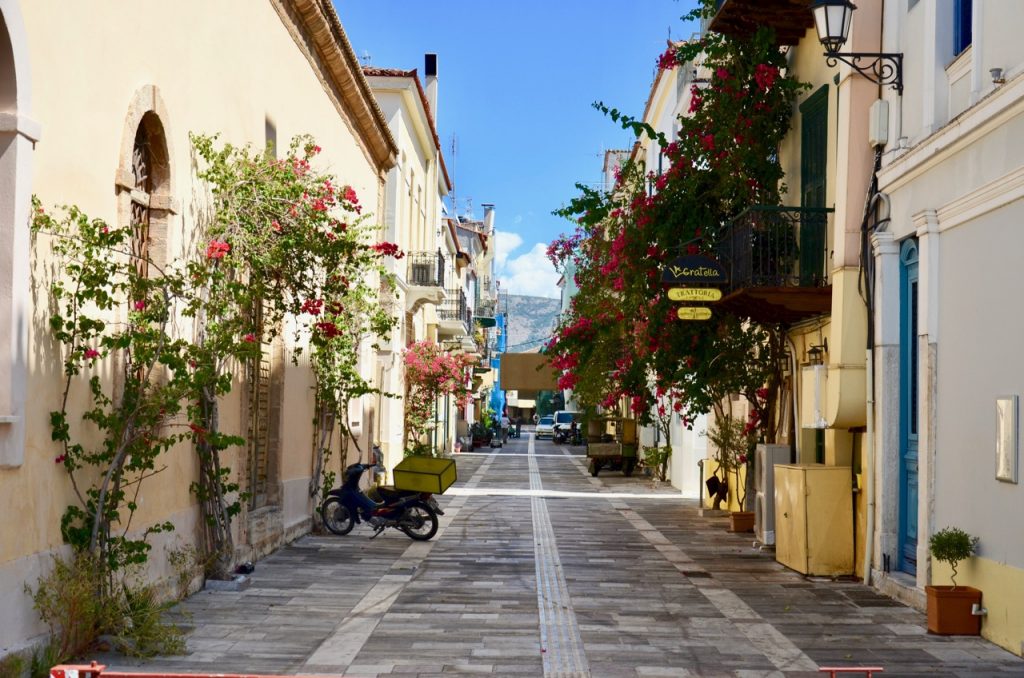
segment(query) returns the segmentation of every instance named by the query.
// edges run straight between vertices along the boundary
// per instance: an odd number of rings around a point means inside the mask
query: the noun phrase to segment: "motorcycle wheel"
[[[325,500],[321,507],[321,516],[325,527],[331,532],[338,535],[346,535],[354,528],[355,518],[351,511],[344,505],[338,497],[333,496]]]
[[[437,533],[439,525],[437,515],[430,506],[423,502],[413,502],[407,509],[405,513],[399,521],[399,529],[412,539],[419,541],[425,541],[430,539]]]

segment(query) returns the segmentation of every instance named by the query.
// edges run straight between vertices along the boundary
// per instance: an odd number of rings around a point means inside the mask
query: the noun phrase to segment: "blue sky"
[[[628,147],[634,138],[590,106],[596,99],[638,117],[642,114],[659,56],[669,39],[686,39],[697,29],[680,21],[696,0],[448,0],[439,3],[416,0],[333,0],[355,52],[377,67],[423,70],[423,54],[437,52],[439,82],[438,129],[449,170],[454,176],[460,215],[471,205],[475,217],[482,217],[481,203],[496,204],[498,278],[511,293],[558,297],[557,274],[543,255],[547,243],[573,225],[551,213],[575,196],[574,183],[599,183],[603,150]],[[457,137],[457,156],[451,154],[452,134]]]

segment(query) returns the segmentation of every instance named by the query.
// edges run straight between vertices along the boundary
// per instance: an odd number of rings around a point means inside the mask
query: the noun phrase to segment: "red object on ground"
[[[880,673],[884,672],[884,668],[880,667],[819,667],[819,673],[829,673],[832,678],[836,678],[836,675],[840,673],[861,673],[866,674],[867,678],[871,678],[875,672]]]
[[[60,665],[50,669],[50,678],[315,678],[311,676],[278,676],[255,674],[219,673],[141,673],[117,671],[107,671],[106,666],[98,664],[94,661],[89,665]]]

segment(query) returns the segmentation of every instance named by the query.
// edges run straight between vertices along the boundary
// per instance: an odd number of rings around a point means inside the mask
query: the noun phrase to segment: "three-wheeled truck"
[[[589,460],[589,470],[592,476],[596,477],[602,469],[621,470],[625,477],[631,476],[636,467],[638,458],[638,448],[636,420],[619,417],[604,417],[588,421],[587,442],[587,456]]]

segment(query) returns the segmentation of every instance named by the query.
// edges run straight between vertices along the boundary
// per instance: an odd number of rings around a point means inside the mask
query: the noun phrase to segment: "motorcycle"
[[[357,523],[367,522],[374,531],[371,539],[377,537],[387,528],[394,528],[403,532],[413,540],[424,541],[431,539],[438,530],[438,515],[445,515],[431,494],[388,487],[377,487],[375,492],[380,501],[376,501],[360,489],[359,482],[364,472],[370,469],[381,468],[376,464],[371,465],[359,463],[346,467],[344,474],[345,479],[341,487],[331,490],[319,509],[325,527],[331,532],[338,535],[347,535]]]
[[[556,444],[561,444],[580,445],[584,443],[583,435],[581,430],[577,428],[570,429],[560,428],[554,432],[552,440]]]

